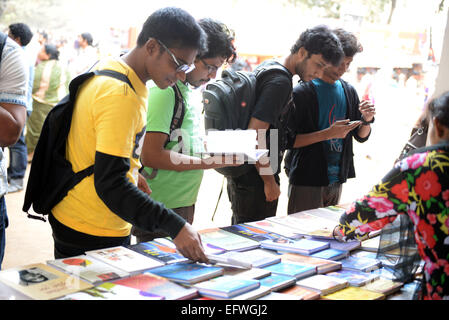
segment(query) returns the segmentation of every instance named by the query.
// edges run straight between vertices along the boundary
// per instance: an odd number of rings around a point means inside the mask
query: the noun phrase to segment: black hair
[[[33,36],[33,34],[30,28],[26,24],[22,23],[15,23],[8,26],[9,30],[12,35],[16,38],[20,38],[20,42],[22,46],[24,46],[28,45],[31,40]]]
[[[47,44],[45,46],[44,45],[46,53],[51,57],[48,59],[53,60],[57,60],[59,59],[59,55],[60,53],[56,46],[51,44]]]
[[[87,33],[82,33],[80,36],[86,41],[89,46],[92,46],[93,40],[93,38],[91,34],[86,32]]]
[[[158,9],[149,16],[145,22],[137,40],[137,44],[140,48],[147,42],[149,38],[154,38],[160,41],[169,48],[186,48],[198,49],[200,54],[206,50],[207,50],[207,36],[203,30],[192,16],[186,11],[180,8],[172,7],[165,7],[167,8]]]
[[[321,54],[323,59],[337,67],[341,62],[344,56],[343,48],[337,36],[325,25],[318,25],[303,32],[291,49],[291,54],[296,54],[302,46],[308,52],[308,56],[315,54]]]
[[[431,100],[428,106],[428,108],[431,117],[434,117],[438,119],[440,123],[449,128],[449,91],[448,91],[437,97]]]
[[[204,18],[198,21],[198,22],[201,27],[205,32],[207,36],[207,51],[203,53],[200,57],[204,59],[208,58],[217,57],[221,57],[225,58],[226,62],[232,63],[236,60],[237,54],[233,43],[235,35],[233,30],[231,30],[224,24],[216,20],[209,18]]]
[[[353,57],[358,53],[362,52],[363,48],[356,36],[352,33],[345,30],[341,28],[338,28],[331,31],[337,36],[342,46],[345,56],[346,57]]]

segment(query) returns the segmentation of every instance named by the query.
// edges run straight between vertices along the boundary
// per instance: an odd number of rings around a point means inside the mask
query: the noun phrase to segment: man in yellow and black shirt
[[[165,8],[156,11],[147,19],[138,38],[137,46],[120,58],[111,58],[100,62],[95,68],[99,70],[113,70],[125,74],[129,79],[133,88],[119,80],[103,76],[95,76],[84,83],[78,93],[67,144],[67,158],[71,163],[75,173],[95,163],[94,174],[84,179],[70,191],[67,195],[52,211],[50,218],[55,244],[55,258],[79,255],[89,250],[129,244],[131,224],[149,231],[163,230],[169,234],[180,252],[187,257],[195,261],[207,261],[203,251],[198,233],[182,218],[138,189],[137,184],[148,187],[138,171],[140,167],[139,159],[145,131],[148,92],[145,83],[151,79],[162,89],[171,86],[179,80],[184,81],[187,72],[192,71],[192,65],[198,52],[204,49],[206,41],[204,32],[191,15],[179,8]]]

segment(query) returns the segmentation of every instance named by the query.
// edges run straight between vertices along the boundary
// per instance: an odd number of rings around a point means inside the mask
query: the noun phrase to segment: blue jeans
[[[3,260],[5,248],[5,241],[6,229],[8,225],[8,220],[6,206],[5,198],[3,195],[0,199],[0,271],[1,269],[1,265]]]
[[[25,143],[25,138],[23,130],[22,133],[18,141],[13,145],[9,147],[10,153],[10,163],[7,171],[8,175],[8,181],[12,179],[24,179],[25,173],[27,166],[27,147]]]
[[[7,170],[8,178],[8,182],[12,179],[24,179],[25,173],[27,166],[27,147],[25,141],[24,130],[25,132],[25,126],[22,131],[21,135],[18,141],[13,145],[9,147],[10,153],[10,161],[9,166]],[[27,117],[29,117],[30,112],[27,110]]]

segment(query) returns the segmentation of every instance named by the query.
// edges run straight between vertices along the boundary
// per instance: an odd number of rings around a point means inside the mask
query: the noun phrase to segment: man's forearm
[[[20,115],[21,114],[15,115],[15,113],[11,113],[9,108],[3,105],[0,105],[0,146],[3,147],[12,145],[16,143],[20,136],[23,129],[24,123],[25,122]],[[20,108],[24,110],[20,110],[26,114],[25,108],[20,106],[16,106],[15,108]]]
[[[328,133],[330,129],[325,129],[323,130],[322,130],[310,133],[296,135],[295,141],[293,147],[294,148],[298,148],[303,147],[314,144],[319,142],[324,141],[329,139]]]

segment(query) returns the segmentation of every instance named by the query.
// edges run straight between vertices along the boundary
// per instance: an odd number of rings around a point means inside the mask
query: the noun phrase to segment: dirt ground
[[[348,181],[344,186],[341,203],[346,203],[354,200],[364,194],[387,173],[408,137],[413,124],[420,114],[423,104],[423,97],[410,90],[402,88],[396,88],[385,83],[376,96],[376,120],[372,127],[372,134],[369,140],[364,144],[354,143],[355,164],[357,177]],[[45,223],[38,220],[29,219],[21,209],[23,204],[24,191],[6,195],[7,208],[10,224],[6,231],[6,251],[2,269],[53,259],[53,245],[49,223]],[[221,175],[212,170],[205,172],[196,207],[196,214],[193,226],[200,229],[216,226],[230,225],[231,213],[230,206],[226,192],[226,183]],[[277,215],[286,215],[287,205],[287,193],[288,181],[286,175],[282,171],[281,176],[281,195],[278,208]],[[222,185],[224,189],[214,219],[212,217]]]

